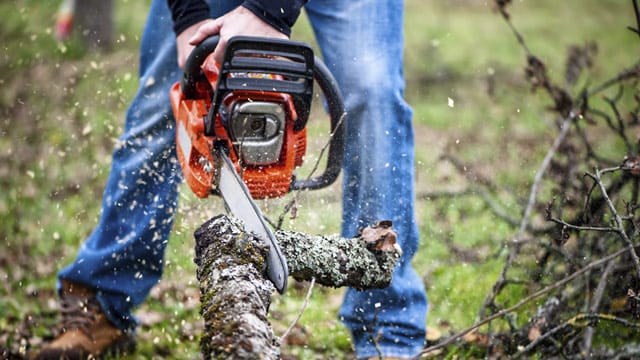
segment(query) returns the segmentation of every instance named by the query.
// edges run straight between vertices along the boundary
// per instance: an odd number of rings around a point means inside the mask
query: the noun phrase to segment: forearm
[[[173,29],[177,36],[190,26],[207,19],[210,18],[210,9],[206,2],[202,0],[168,0],[168,5],[170,9],[174,25]]]
[[[299,16],[302,7],[306,2],[306,0],[245,0],[242,5],[264,21],[279,31],[289,36],[293,25]],[[171,12],[174,23],[174,33],[179,34],[190,26],[210,17],[210,12],[207,3],[203,0],[168,0],[168,4]]]
[[[245,0],[242,5],[264,21],[279,31],[290,37],[291,29],[299,16],[302,8],[306,2],[306,0]]]

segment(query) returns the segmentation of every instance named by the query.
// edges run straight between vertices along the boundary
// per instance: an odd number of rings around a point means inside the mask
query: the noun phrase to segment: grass
[[[114,141],[121,131],[124,112],[137,87],[137,48],[149,1],[116,0],[116,43],[109,54],[87,51],[78,38],[61,44],[51,40],[56,3],[31,0],[20,0],[0,4],[1,12],[8,15],[0,26],[1,51],[0,136],[0,243],[3,249],[0,259],[0,341],[13,348],[17,330],[30,316],[42,322],[30,328],[41,340],[56,322],[52,314],[56,271],[72,260],[79,245],[95,225]],[[472,184],[438,157],[448,150],[506,189],[513,189],[519,198],[526,196],[533,174],[550,141],[550,118],[544,110],[549,100],[538,94],[531,94],[523,76],[525,53],[501,17],[485,2],[469,1],[406,0],[406,96],[413,108],[416,128],[417,184],[419,195],[435,191],[456,191]],[[501,242],[514,234],[515,229],[487,211],[482,202],[473,197],[419,199],[416,207],[422,239],[414,264],[428,287],[430,310],[427,325],[443,334],[472,324],[505,259]],[[634,24],[630,3],[616,0],[563,0],[516,1],[509,8],[514,23],[524,35],[530,50],[547,63],[553,77],[561,80],[566,46],[596,40],[600,49],[597,64],[588,77],[594,82],[612,76],[616,71],[637,59],[637,38],[624,27]],[[202,325],[198,315],[192,233],[198,225],[222,209],[216,200],[199,201],[183,187],[179,212],[167,252],[167,265],[164,279],[137,313],[143,321],[139,334],[139,350],[133,358],[191,359],[198,356],[198,335]],[[298,326],[297,340],[283,347],[286,354],[299,358],[353,358],[347,333],[336,318],[343,290],[316,288]],[[340,224],[339,186],[303,196],[298,219],[285,221],[285,227],[316,233],[338,233]],[[271,311],[276,332],[281,334],[301,309],[307,284],[298,284],[284,296],[276,296]],[[501,202],[515,218],[522,211],[520,199],[506,195]],[[313,41],[305,18],[294,28],[294,38]],[[283,200],[260,203],[271,218],[280,216]]]

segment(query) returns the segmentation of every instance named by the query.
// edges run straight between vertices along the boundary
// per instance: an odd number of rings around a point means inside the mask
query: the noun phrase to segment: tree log
[[[275,286],[265,277],[267,249],[263,242],[246,232],[238,221],[222,215],[205,222],[195,233],[197,275],[201,293],[201,314],[206,324],[201,342],[201,349],[205,359],[277,359],[280,353],[279,342],[266,318]],[[298,280],[309,280],[314,277],[318,283],[332,287],[349,286],[359,289],[381,288],[389,285],[395,264],[401,253],[390,221],[383,221],[371,227],[363,229],[355,239],[347,239],[336,236],[311,236],[301,233],[285,231],[276,231],[276,236],[289,267],[290,274]]]

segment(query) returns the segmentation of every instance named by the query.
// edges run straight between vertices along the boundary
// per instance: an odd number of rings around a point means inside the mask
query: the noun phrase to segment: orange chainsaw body
[[[284,133],[277,160],[267,164],[250,164],[243,161],[242,141],[234,141],[223,124],[223,120],[219,112],[215,114],[215,135],[206,137],[204,121],[212,105],[213,92],[219,77],[219,68],[211,56],[202,63],[202,71],[206,78],[208,84],[197,84],[197,96],[189,100],[183,95],[179,82],[173,85],[170,92],[171,105],[176,122],[176,145],[178,157],[185,180],[193,192],[200,198],[205,198],[215,190],[215,170],[217,166],[213,150],[216,143],[223,142],[229,151],[228,155],[235,165],[237,173],[241,176],[253,198],[258,199],[284,196],[290,189],[295,168],[301,165],[306,151],[306,128],[296,130],[294,125],[298,116],[290,95],[282,93],[237,90],[225,96],[220,107],[228,112],[233,112],[237,104],[259,102],[279,104],[284,113]]]

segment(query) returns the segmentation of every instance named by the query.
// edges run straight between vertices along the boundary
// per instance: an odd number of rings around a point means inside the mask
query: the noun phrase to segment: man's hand
[[[178,62],[178,64],[181,69],[183,69],[187,59],[189,55],[195,46],[191,45],[189,41],[198,30],[201,26],[207,23],[212,20],[204,20],[192,25],[179,34],[176,39]]]
[[[246,8],[240,6],[220,18],[202,21],[193,25],[178,35],[177,39],[178,59],[179,66],[183,68],[187,58],[190,53],[195,46],[209,36],[214,35],[220,35],[220,41],[214,52],[214,58],[217,63],[221,63],[223,58],[224,50],[229,39],[235,36],[241,35],[287,39],[287,36],[259,18]]]

